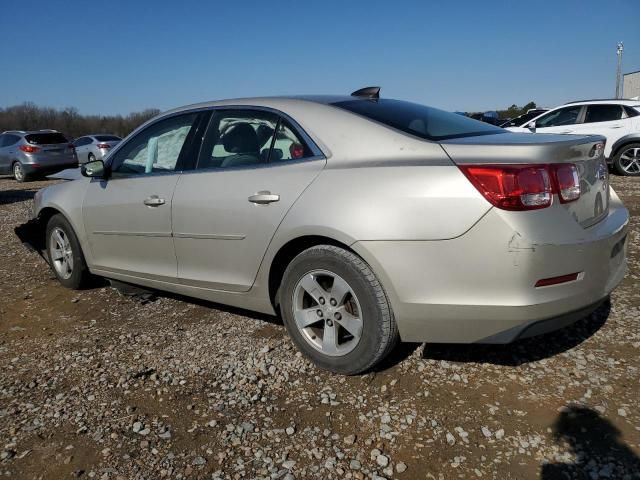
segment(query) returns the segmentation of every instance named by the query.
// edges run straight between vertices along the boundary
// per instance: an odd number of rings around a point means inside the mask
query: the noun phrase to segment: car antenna
[[[379,99],[380,95],[379,94],[381,88],[376,86],[371,86],[373,87],[368,87],[362,88],[351,93],[351,96],[358,97],[370,98],[375,99]]]

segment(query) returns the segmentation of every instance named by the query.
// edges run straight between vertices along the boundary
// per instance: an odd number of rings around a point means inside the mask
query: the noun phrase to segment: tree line
[[[498,118],[505,120],[515,118],[523,114],[527,113],[528,110],[538,108],[535,102],[532,101],[521,107],[513,104],[506,109],[498,110],[494,110],[498,113]],[[467,112],[468,115],[479,114],[484,112]]]
[[[121,115],[82,115],[73,107],[59,109],[38,106],[31,102],[26,102],[22,104],[0,109],[0,132],[7,130],[30,130],[51,129],[58,130],[70,138],[76,138],[83,135],[95,133],[103,133],[114,134],[124,138],[128,134],[147,120],[161,112],[157,109],[147,109],[143,111],[131,113],[125,116]]]

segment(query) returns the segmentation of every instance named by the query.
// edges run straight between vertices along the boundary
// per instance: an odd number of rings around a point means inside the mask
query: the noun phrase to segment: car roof
[[[258,106],[270,108],[279,109],[287,105],[298,105],[302,103],[309,102],[318,104],[329,105],[333,103],[344,101],[366,101],[369,99],[362,97],[357,97],[346,95],[293,95],[289,96],[277,96],[255,97],[238,98],[203,102],[179,107],[162,113],[163,116],[167,114],[196,109],[213,107],[228,106]]]
[[[44,129],[40,130],[33,130],[29,131],[17,130],[8,130],[1,133],[3,134],[9,134],[26,135],[30,134],[47,133],[61,133],[56,130],[48,129]]]
[[[568,102],[563,105],[574,105],[597,104],[616,104],[630,106],[636,106],[640,105],[640,101],[636,100],[626,99],[594,99],[590,100],[584,100]]]

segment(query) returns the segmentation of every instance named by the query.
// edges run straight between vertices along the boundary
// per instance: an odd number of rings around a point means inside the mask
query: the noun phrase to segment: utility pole
[[[621,98],[622,94],[621,87],[622,65],[623,47],[623,43],[619,42],[617,45],[617,64],[616,87],[616,93],[615,98],[617,99]]]

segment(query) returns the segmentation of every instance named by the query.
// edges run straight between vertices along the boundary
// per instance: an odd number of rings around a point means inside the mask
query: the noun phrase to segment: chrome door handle
[[[279,201],[280,200],[280,196],[276,194],[273,194],[269,191],[261,191],[256,194],[248,197],[249,202],[263,205]]]
[[[154,207],[160,206],[165,204],[165,199],[159,197],[155,195],[146,198],[143,203],[147,206]]]

